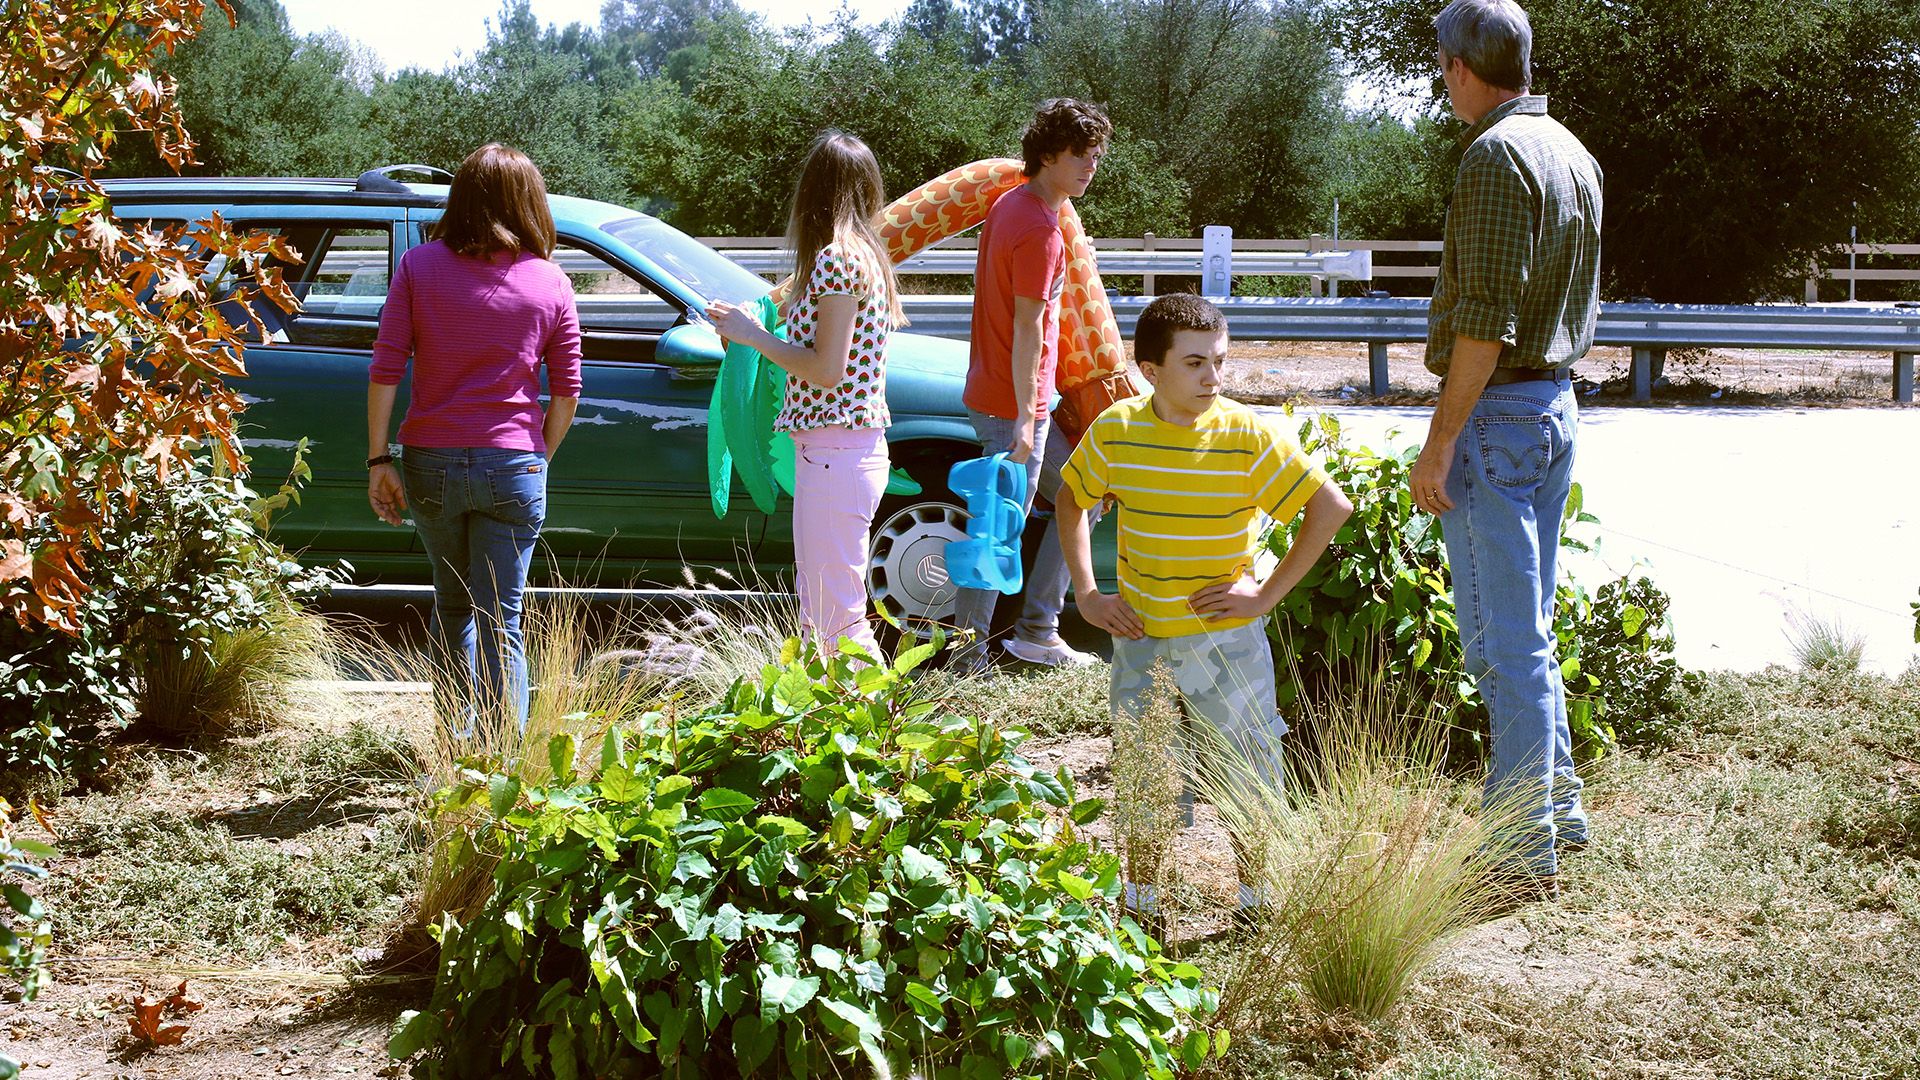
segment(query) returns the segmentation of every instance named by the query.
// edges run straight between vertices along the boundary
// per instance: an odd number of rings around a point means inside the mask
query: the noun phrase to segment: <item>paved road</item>
[[[1678,658],[1686,667],[1749,670],[1792,661],[1786,630],[1791,612],[1839,621],[1866,641],[1866,664],[1896,674],[1916,658],[1910,602],[1920,598],[1920,410],[1896,408],[1790,409],[1777,408],[1593,409],[1582,414],[1575,478],[1583,486],[1587,509],[1601,519],[1599,558],[1618,572],[1643,559],[1657,582],[1672,594]],[[1378,446],[1397,427],[1400,445],[1424,439],[1427,409],[1348,407],[1333,409],[1349,438]]]

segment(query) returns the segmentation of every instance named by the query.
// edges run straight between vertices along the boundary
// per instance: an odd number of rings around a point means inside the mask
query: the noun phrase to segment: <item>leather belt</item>
[[[1496,367],[1485,384],[1491,386],[1505,385],[1523,382],[1557,380],[1566,376],[1566,370],[1558,368],[1534,368]]]

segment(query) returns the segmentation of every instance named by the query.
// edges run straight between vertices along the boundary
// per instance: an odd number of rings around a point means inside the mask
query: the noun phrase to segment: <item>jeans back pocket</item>
[[[490,468],[487,473],[488,486],[492,501],[492,515],[507,521],[538,525],[543,521],[546,498],[546,462],[538,455],[528,455],[528,459]]]
[[[401,472],[405,496],[415,516],[438,518],[444,513],[447,481],[447,469],[441,466],[424,464],[407,455],[401,462]]]
[[[1529,416],[1491,416],[1474,418],[1483,465],[1489,482],[1505,488],[1521,488],[1540,483],[1546,474],[1552,455],[1552,432],[1550,418],[1539,415]]]

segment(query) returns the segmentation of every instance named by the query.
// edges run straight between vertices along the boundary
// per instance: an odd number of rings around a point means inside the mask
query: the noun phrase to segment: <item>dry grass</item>
[[[1180,699],[1170,667],[1163,659],[1155,663],[1147,706],[1137,717],[1127,710],[1113,710],[1111,767],[1114,795],[1109,812],[1112,841],[1121,862],[1124,879],[1140,892],[1134,906],[1157,936],[1163,936],[1168,913],[1161,905],[1174,899],[1178,884],[1178,864],[1173,856],[1174,842],[1183,825],[1180,798],[1183,786],[1178,746],[1181,724]]]
[[[1331,703],[1311,710],[1303,724],[1314,734],[1309,748],[1290,757],[1280,778],[1249,762],[1224,740],[1203,730],[1186,772],[1214,807],[1252,865],[1243,868],[1267,902],[1242,915],[1242,932],[1214,973],[1222,988],[1221,1023],[1237,1033],[1262,1030],[1289,1011],[1295,988],[1324,1015],[1375,1021],[1395,1011],[1410,986],[1450,940],[1482,920],[1499,899],[1487,882],[1505,815],[1479,812],[1479,791],[1445,774],[1442,729],[1430,716],[1396,712],[1382,699]]]
[[[209,649],[190,649],[173,640],[146,640],[137,635],[131,648],[134,667],[140,677],[138,730],[162,741],[184,743],[265,731],[290,714],[295,685],[326,673],[329,632],[323,619],[281,599],[272,605],[262,626],[215,634]]]

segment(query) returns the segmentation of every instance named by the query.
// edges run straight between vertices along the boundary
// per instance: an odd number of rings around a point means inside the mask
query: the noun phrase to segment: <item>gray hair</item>
[[[1526,12],[1511,0],[1453,0],[1434,20],[1440,49],[1444,57],[1461,59],[1474,74],[1491,86],[1524,92],[1530,88],[1531,26]]]

